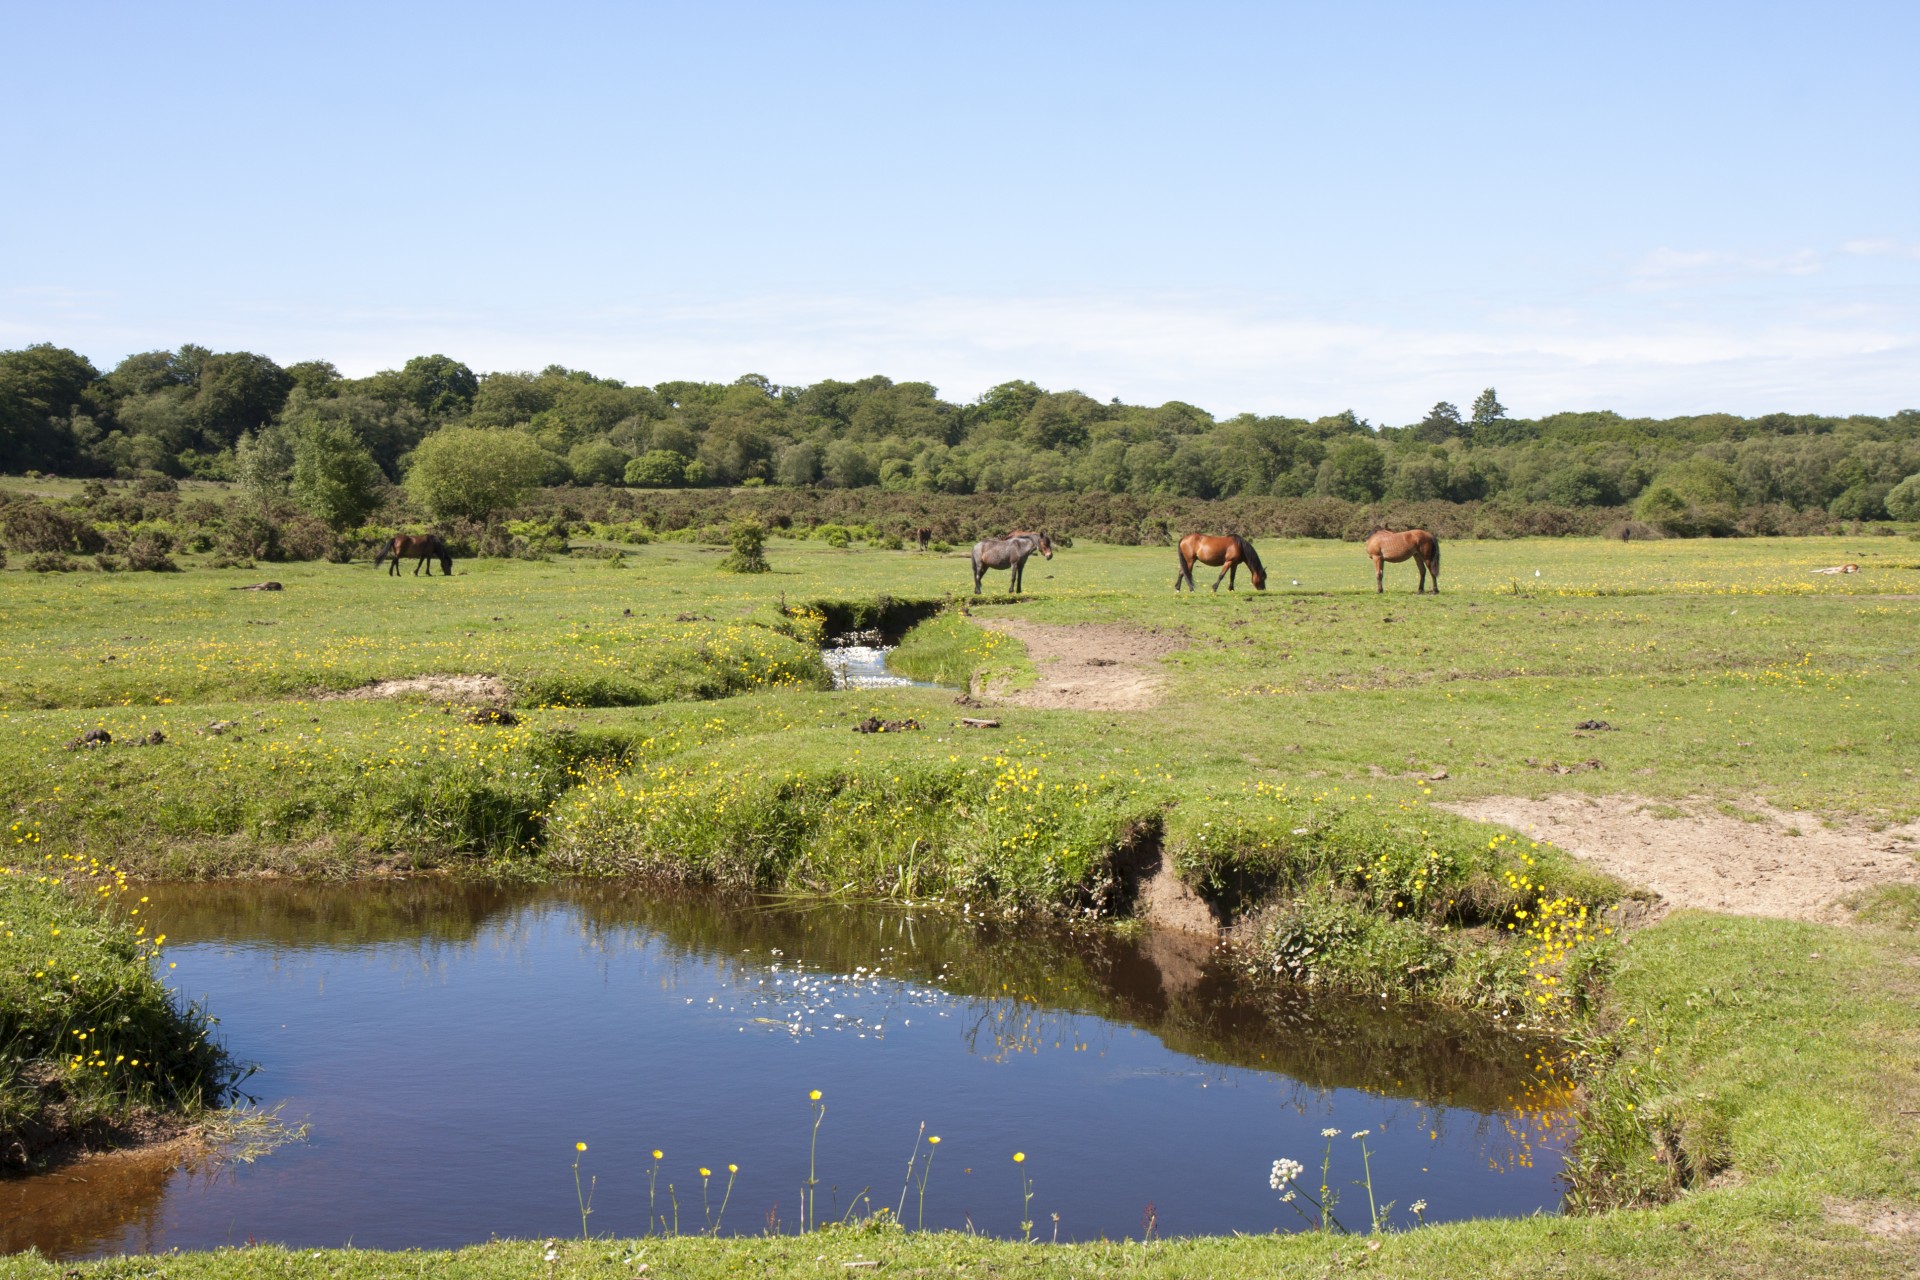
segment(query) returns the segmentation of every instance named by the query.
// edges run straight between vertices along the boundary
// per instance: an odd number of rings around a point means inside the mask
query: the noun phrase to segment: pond
[[[1302,1161],[1314,1186],[1329,1127],[1342,1220],[1365,1226],[1359,1131],[1368,1130],[1376,1195],[1401,1226],[1421,1199],[1429,1221],[1555,1211],[1568,1097],[1541,1072],[1550,1046],[1471,1019],[1359,1001],[1254,994],[1204,941],[1181,935],[1045,928],[940,912],[722,898],[603,882],[516,889],[414,881],[340,886],[266,883],[147,888],[181,995],[207,1001],[233,1054],[260,1066],[245,1088],[311,1134],[252,1163],[178,1167],[178,1160],[119,1155],[0,1186],[0,1248],[71,1257],[271,1241],[297,1246],[428,1247],[579,1232],[572,1162],[594,1186],[590,1231],[640,1235],[678,1206],[680,1231],[706,1228],[699,1167],[714,1169],[708,1204],[718,1210],[730,1163],[740,1168],[721,1226],[727,1233],[797,1229],[817,1088],[826,1107],[817,1138],[817,1219],[896,1208],[920,1130],[941,1138],[925,1192],[925,1225],[1018,1236],[1024,1178],[1031,1178],[1035,1235],[1058,1239],[1294,1230],[1303,1224],[1266,1184],[1276,1158]],[[653,1150],[663,1151],[650,1209]]]

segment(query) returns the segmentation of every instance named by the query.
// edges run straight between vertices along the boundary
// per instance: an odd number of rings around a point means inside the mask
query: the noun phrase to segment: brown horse
[[[1183,580],[1190,591],[1196,590],[1193,577],[1194,563],[1223,567],[1213,586],[1216,593],[1222,579],[1226,579],[1230,591],[1236,588],[1237,568],[1243,563],[1248,567],[1254,588],[1263,592],[1266,588],[1266,574],[1255,549],[1247,539],[1234,535],[1214,535],[1188,534],[1178,544],[1179,566],[1175,587],[1177,593]]]
[[[446,576],[451,574],[452,556],[440,536],[431,533],[422,535],[396,535],[383,544],[374,561],[375,568],[391,558],[389,576],[398,576],[400,559],[415,556],[417,561],[414,573],[418,575],[424,565],[428,576],[432,576],[430,560],[438,559]]]
[[[1375,566],[1377,592],[1384,592],[1384,562],[1398,563],[1414,558],[1420,572],[1418,593],[1425,593],[1427,578],[1431,574],[1434,594],[1439,594],[1440,546],[1438,537],[1425,530],[1415,529],[1404,532],[1392,532],[1384,529],[1374,532],[1364,545]]]

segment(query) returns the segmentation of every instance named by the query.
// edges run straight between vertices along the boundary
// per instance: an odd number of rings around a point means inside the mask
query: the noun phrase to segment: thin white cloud
[[[1887,237],[1852,239],[1841,246],[1843,252],[1854,256],[1891,257],[1920,262],[1920,242],[1902,241]]]
[[[1756,277],[1805,276],[1815,275],[1824,268],[1824,254],[1810,248],[1779,254],[1750,254],[1705,250],[1682,251],[1662,248],[1642,256],[1628,271],[1627,288],[1640,292],[1676,289]]]

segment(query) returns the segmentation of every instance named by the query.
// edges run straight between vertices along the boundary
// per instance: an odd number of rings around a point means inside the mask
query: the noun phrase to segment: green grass
[[[1549,993],[1589,1055],[1580,1194],[1593,1205],[1682,1198],[1662,1208],[1577,1219],[1446,1226],[1331,1255],[1323,1242],[1241,1240],[1043,1250],[955,1237],[647,1243],[655,1273],[797,1267],[839,1273],[837,1247],[931,1274],[1154,1272],[1185,1275],[1366,1267],[1393,1274],[1884,1275],[1911,1245],[1866,1237],[1826,1216],[1828,1201],[1914,1203],[1916,1017],[1911,895],[1883,890],[1863,898],[1857,930],[1679,914],[1619,945],[1574,914],[1618,891],[1568,859],[1445,815],[1435,802],[1495,794],[1627,793],[1680,813],[1682,801],[1900,821],[1920,812],[1907,762],[1920,756],[1920,693],[1913,682],[1920,560],[1899,540],[1848,538],[1620,544],[1570,540],[1448,544],[1444,596],[1416,597],[1402,565],[1382,597],[1357,546],[1261,540],[1273,590],[1173,596],[1170,551],[1077,546],[1034,572],[1023,602],[986,598],[967,607],[1041,623],[1125,622],[1183,635],[1160,707],[1128,714],[995,708],[1000,730],[958,728],[950,689],[826,693],[812,646],[830,620],[881,617],[880,597],[937,604],[969,586],[963,559],[772,541],[770,575],[722,575],[716,553],[682,542],[635,547],[617,572],[598,562],[473,562],[452,580],[389,579],[360,566],[307,565],[161,576],[0,573],[0,800],[49,847],[184,877],[265,867],[333,873],[451,863],[532,872],[555,865],[829,894],[972,897],[1016,905],[1087,906],[1131,846],[1148,839],[1226,916],[1265,910],[1249,965],[1334,988],[1381,980],[1444,1001],[1510,1009]],[[432,704],[316,700],[313,693],[404,675],[479,673],[506,681],[520,725],[472,725]],[[953,685],[1024,661],[952,608],[909,635],[895,668]],[[180,1274],[381,1274],[395,1254],[203,1254],[177,1262]],[[542,1265],[533,1246],[504,1245],[416,1259],[476,1277]],[[920,719],[924,731],[866,736],[848,730],[865,716]],[[597,1244],[562,1256],[581,1274],[616,1273]],[[110,748],[63,750],[88,727],[112,731]],[[288,587],[273,595],[228,590],[271,574]],[[1864,571],[1835,578],[1811,572],[1845,560]],[[128,745],[159,727],[166,744]]]
[[[151,936],[139,922],[139,900],[109,871],[73,857],[35,856],[36,844],[16,826],[8,841],[16,867],[0,866],[0,1172],[31,1168],[62,1148],[114,1144],[159,1120],[189,1116],[223,1100],[233,1074],[224,1053],[210,1041],[205,1017],[180,1008],[155,974],[164,939]]]
[[[901,675],[967,691],[976,680],[1002,686],[1029,682],[1032,672],[1018,644],[1002,633],[978,627],[958,610],[949,610],[914,628],[888,657],[889,668]]]

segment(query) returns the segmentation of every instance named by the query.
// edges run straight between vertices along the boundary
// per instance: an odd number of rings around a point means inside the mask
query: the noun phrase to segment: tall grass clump
[[[209,1036],[210,1020],[196,1010],[181,1007],[152,971],[165,937],[148,935],[138,913],[139,903],[112,869],[72,855],[0,868],[0,1169],[32,1169],[58,1148],[113,1146],[224,1101],[237,1073],[224,1051]],[[21,837],[16,825],[15,840],[28,850],[38,843]]]

